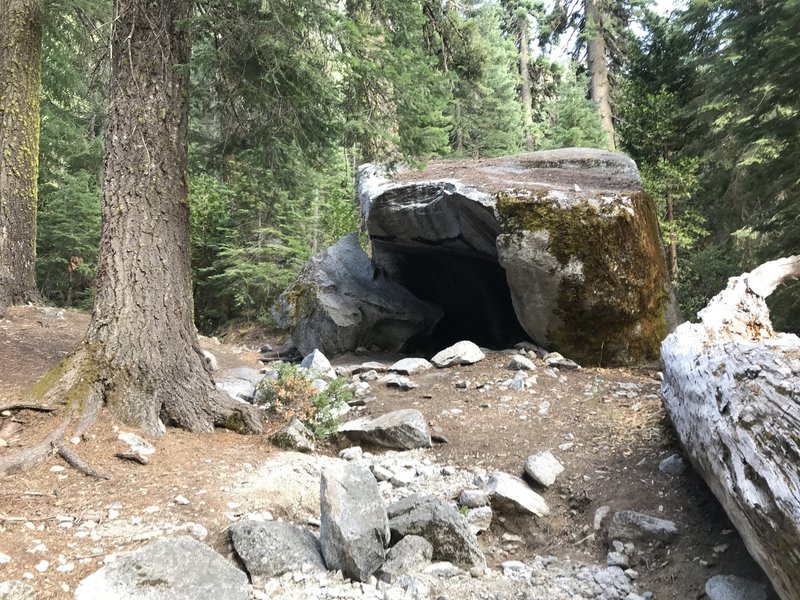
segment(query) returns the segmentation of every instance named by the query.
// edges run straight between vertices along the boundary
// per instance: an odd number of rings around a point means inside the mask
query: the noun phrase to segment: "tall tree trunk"
[[[181,66],[189,63],[190,49],[188,35],[175,25],[190,15],[193,0],[116,0],[112,48],[112,62],[102,207],[103,227],[99,254],[95,303],[86,341],[64,369],[63,385],[68,386],[67,399],[85,391],[93,400],[103,400],[113,416],[156,437],[162,433],[162,422],[197,431],[211,431],[215,424],[243,430],[259,429],[247,410],[216,389],[200,349],[193,324],[189,256],[189,213],[187,175],[188,74]]]
[[[531,132],[533,123],[532,106],[531,80],[529,66],[529,27],[528,16],[527,14],[518,18],[519,38],[520,47],[519,56],[519,65],[521,80],[521,99],[523,107],[525,140],[527,151],[534,151],[534,141]]]
[[[601,125],[607,136],[607,149],[616,151],[615,136],[610,99],[610,89],[606,56],[605,42],[603,37],[602,20],[597,4],[597,0],[585,0],[585,18],[586,22],[585,33],[587,37],[588,53],[588,63],[590,74],[590,97],[597,104],[601,119]]]
[[[0,315],[6,305],[39,300],[35,282],[37,184],[40,120],[41,49],[43,5],[42,0],[0,0]]]
[[[670,262],[670,278],[673,283],[677,281],[678,275],[678,267],[677,246],[675,232],[674,206],[673,197],[671,192],[667,192],[666,196],[667,214],[667,220],[669,224],[669,240]]]

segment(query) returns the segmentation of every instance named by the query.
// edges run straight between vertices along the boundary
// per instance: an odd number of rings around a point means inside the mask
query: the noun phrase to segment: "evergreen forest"
[[[328,0],[196,0],[192,15],[179,25],[191,36],[191,60],[180,67],[190,76],[189,169],[192,274],[196,324],[205,333],[240,320],[270,323],[270,306],[309,257],[360,225],[353,182],[358,165],[373,161],[420,164],[433,157],[482,157],[569,146],[606,147],[627,153],[639,164],[645,187],[658,206],[668,266],[684,316],[690,317],[732,277],[766,260],[800,251],[800,0],[693,0],[662,16],[648,0]],[[109,0],[45,0],[42,21],[41,97],[36,280],[40,295],[55,306],[92,307],[101,226],[100,205],[113,6]],[[800,333],[800,286],[787,285],[771,299],[776,328]]]

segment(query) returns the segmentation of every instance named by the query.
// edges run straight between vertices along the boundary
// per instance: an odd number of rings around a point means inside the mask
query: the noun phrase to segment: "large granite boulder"
[[[338,428],[338,432],[357,442],[365,442],[385,447],[406,450],[424,447],[428,447],[432,445],[430,433],[427,422],[423,414],[415,409],[401,409],[372,418],[363,417],[344,423]]]
[[[564,149],[492,159],[431,161],[425,170],[405,170],[391,174],[372,164],[360,168],[358,197],[373,247],[373,261],[384,272],[419,297],[442,306],[446,312],[433,335],[440,344],[467,338],[487,347],[505,347],[527,335],[538,344],[589,365],[650,363],[658,360],[660,340],[666,335],[669,294],[665,262],[653,202],[644,195],[635,162],[621,154],[591,149]]]
[[[279,298],[273,313],[278,326],[291,332],[292,340],[303,356],[317,349],[329,356],[335,356],[362,346],[368,347],[375,345],[386,351],[396,352],[402,350],[413,337],[428,335],[442,316],[442,309],[413,295],[410,291],[377,270],[359,244],[357,234],[350,234],[310,260],[296,280]]]

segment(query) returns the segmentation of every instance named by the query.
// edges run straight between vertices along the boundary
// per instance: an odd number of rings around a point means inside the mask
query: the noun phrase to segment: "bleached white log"
[[[689,458],[717,497],[744,540],[750,552],[768,575],[781,598],[787,600],[800,598],[800,338],[793,334],[777,333],[773,329],[765,299],[783,281],[800,276],[800,255],[766,263],[752,272],[730,279],[727,288],[715,297],[698,315],[700,323],[684,323],[661,344],[664,372],[661,398]]]

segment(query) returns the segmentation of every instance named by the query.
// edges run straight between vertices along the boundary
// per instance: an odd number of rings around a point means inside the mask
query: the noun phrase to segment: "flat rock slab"
[[[465,340],[457,343],[441,351],[432,357],[431,362],[434,366],[441,368],[452,366],[467,365],[476,363],[484,359],[485,355],[475,343]]]
[[[674,522],[654,517],[633,511],[622,511],[614,514],[609,525],[608,536],[610,540],[634,540],[672,542],[679,534],[677,527]]]
[[[342,570],[346,576],[359,581],[365,581],[383,564],[385,556],[384,549],[389,540],[389,524],[385,507],[376,480],[367,468],[348,463],[342,463],[338,467],[322,470],[320,486],[321,520],[320,542],[327,567],[332,570]]]
[[[250,590],[247,576],[207,546],[189,537],[180,537],[175,539],[156,541],[102,568],[80,582],[75,592],[74,600],[194,600],[245,600],[249,598]]]
[[[470,531],[467,523],[463,516],[446,502],[433,496],[423,496],[415,495],[401,500],[391,505],[387,510],[393,541],[411,535],[424,537],[433,547],[432,558],[439,561],[448,561],[464,569],[485,566],[485,558],[474,535]]]
[[[536,482],[546,487],[552,486],[558,475],[564,471],[563,465],[556,459],[552,453],[545,451],[529,456],[524,463],[524,472]]]
[[[341,425],[338,430],[352,440],[359,442],[364,442],[390,448],[403,449],[411,449],[423,447],[430,447],[432,443],[427,422],[421,412],[415,409],[404,409],[388,413],[372,419],[365,417],[353,420]]]
[[[706,594],[710,600],[767,600],[768,596],[766,586],[734,575],[718,575],[708,580],[705,586],[705,590]]]
[[[258,522],[248,521],[233,525],[230,529],[233,546],[254,582],[300,569],[307,570],[325,571],[326,567],[323,559],[319,542],[312,533],[294,524],[275,521]]]
[[[423,371],[431,369],[433,366],[431,362],[423,358],[404,358],[391,365],[388,370],[391,372],[398,373],[404,375],[411,375]]]
[[[528,486],[522,479],[503,472],[498,471],[491,476],[488,486],[492,506],[496,511],[507,514],[527,514],[535,516],[543,516],[549,514],[550,510],[545,500]]]

